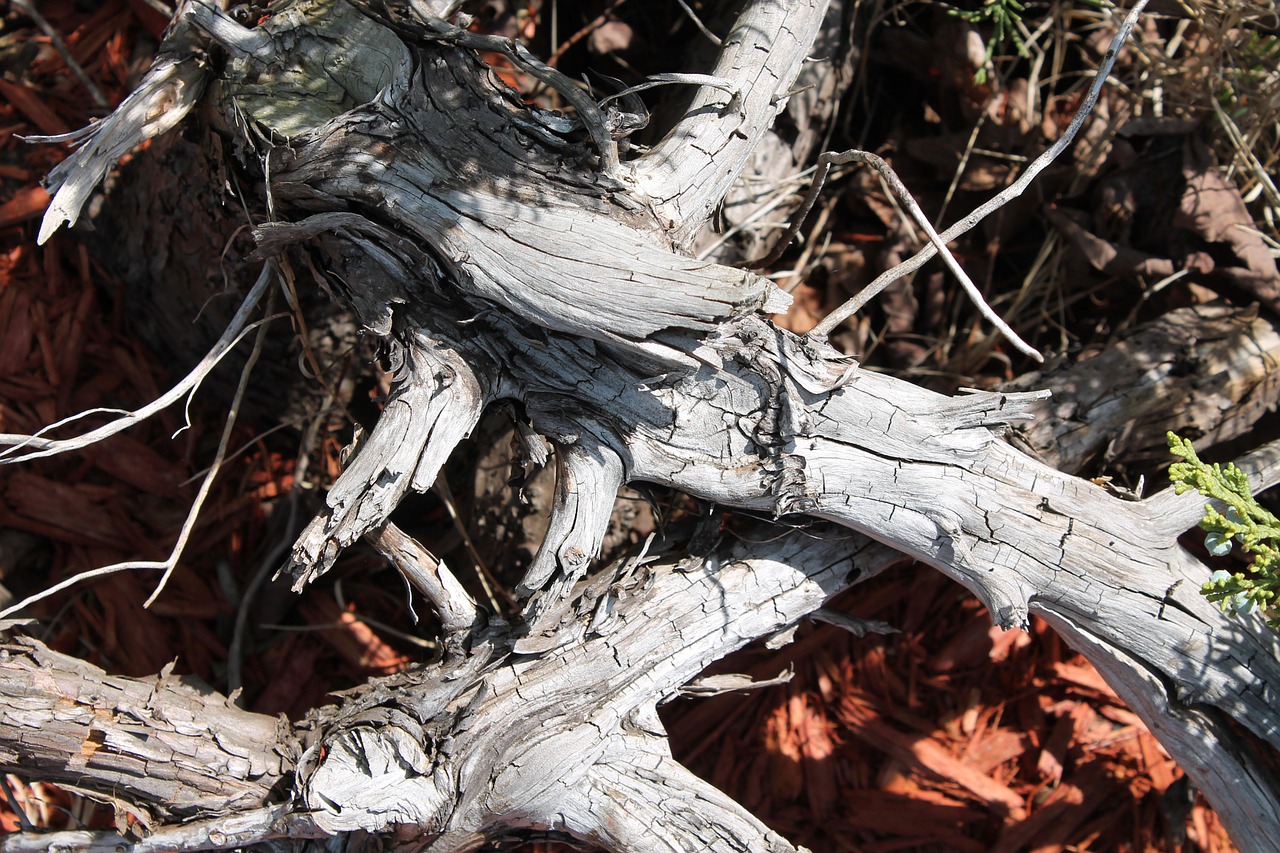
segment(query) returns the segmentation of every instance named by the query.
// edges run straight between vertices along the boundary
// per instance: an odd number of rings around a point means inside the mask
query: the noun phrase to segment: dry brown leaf
[[[591,52],[598,54],[606,54],[618,51],[625,51],[630,47],[634,34],[633,29],[624,22],[615,20],[606,22],[592,32],[588,38],[588,47]]]
[[[1153,278],[1163,278],[1177,271],[1172,261],[1100,238],[1082,227],[1068,211],[1050,206],[1045,209],[1045,216],[1081,253],[1096,270],[1118,276],[1145,276]]]
[[[1185,159],[1184,172],[1187,184],[1172,224],[1194,233],[1210,244],[1224,244],[1240,262],[1239,266],[1218,265],[1216,272],[1250,293],[1274,311],[1280,308],[1280,274],[1270,248],[1258,232],[1236,186],[1228,181],[1218,168],[1207,163],[1207,155],[1192,146]]]

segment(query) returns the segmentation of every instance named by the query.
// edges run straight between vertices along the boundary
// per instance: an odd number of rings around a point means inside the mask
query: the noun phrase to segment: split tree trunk
[[[153,833],[135,849],[306,845],[305,839],[347,832],[334,846],[360,850],[375,835],[393,849],[472,850],[510,828],[539,825],[616,850],[793,850],[786,841],[672,760],[655,709],[727,652],[808,618],[830,597],[907,556],[933,565],[977,593],[1003,628],[1018,629],[1036,612],[1097,666],[1210,798],[1242,849],[1267,850],[1280,820],[1280,785],[1269,760],[1280,741],[1278,641],[1258,619],[1229,619],[1197,593],[1207,570],[1175,541],[1200,515],[1195,495],[1128,501],[1014,450],[998,433],[1041,403],[1041,393],[977,393],[952,399],[862,369],[824,344],[778,330],[759,314],[786,302],[765,278],[685,255],[752,156],[787,97],[826,11],[821,0],[748,1],[684,116],[653,149],[626,160],[612,132],[627,121],[512,47],[462,31],[432,16],[447,4],[303,0],[247,30],[206,0],[182,3],[157,65],[139,90],[53,178],[58,191],[44,232],[75,216],[97,180],[128,147],[175,124],[202,98],[260,179],[268,216],[255,231],[261,252],[283,264],[303,253],[393,350],[397,384],[384,413],[292,551],[298,585],[327,570],[344,547],[369,536],[436,605],[447,631],[444,660],[375,682],[292,730],[163,680],[149,688],[106,676],[20,640],[8,648],[0,710],[0,763],[111,797]],[[553,442],[559,486],[550,530],[520,589],[529,598],[523,623],[486,621],[454,580],[386,522],[408,492],[425,489],[489,403],[515,400],[532,430]],[[720,505],[834,521],[828,538],[790,536],[719,548],[702,558],[623,562],[587,579],[618,487],[633,479],[669,485]],[[575,104],[581,124],[525,106],[494,83],[475,50],[505,50]],[[1277,467],[1265,452],[1254,459],[1254,475],[1273,483]],[[64,843],[112,845],[118,838],[66,836]],[[16,836],[0,846],[13,851],[39,841]]]

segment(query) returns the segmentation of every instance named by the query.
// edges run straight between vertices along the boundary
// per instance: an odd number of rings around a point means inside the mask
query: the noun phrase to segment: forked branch
[[[1277,821],[1280,790],[1255,742],[1280,747],[1280,674],[1275,637],[1249,621],[1231,621],[1194,590],[1202,566],[1179,547],[1150,503],[1125,501],[1010,449],[996,434],[1043,395],[986,393],[950,398],[860,368],[815,337],[796,339],[757,315],[775,304],[770,283],[744,271],[690,259],[680,251],[722,197],[788,92],[825,4],[748,2],[713,73],[742,90],[737,105],[709,86],[654,151],[611,174],[599,140],[560,132],[501,88],[457,35],[403,42],[404,22],[361,17],[362,44],[346,46],[350,63],[388,59],[372,93],[364,77],[342,90],[334,75],[317,75],[332,108],[283,129],[290,143],[262,151],[264,193],[277,220],[256,232],[266,251],[309,251],[328,284],[343,291],[396,358],[394,390],[378,422],[295,547],[292,564],[299,585],[327,570],[344,548],[369,535],[400,562],[426,559],[384,525],[406,493],[431,489],[445,460],[492,400],[510,400],[527,427],[557,445],[562,486],[550,537],[526,581],[537,634],[481,620],[445,573],[416,577],[452,634],[446,659],[375,683],[316,714],[288,796],[314,826],[335,833],[396,831],[441,851],[468,849],[512,826],[548,825],[621,847],[639,843],[637,814],[649,814],[670,849],[789,849],[755,820],[673,766],[654,710],[716,659],[752,640],[793,626],[837,593],[907,554],[935,566],[979,594],[1001,626],[1016,627],[1042,612],[1080,645],[1211,795],[1242,846],[1263,850]],[[625,562],[598,579],[579,579],[598,545],[610,493],[625,479],[659,483],[719,504],[772,515],[833,521],[857,532],[822,540],[793,535],[725,546],[702,561]],[[265,42],[299,67],[335,56],[350,8],[301,3],[243,34],[220,17],[213,37],[250,46]],[[240,108],[269,68],[252,48],[230,62],[219,92]],[[300,95],[244,108],[244,120],[267,124]],[[1198,739],[1213,740],[1215,765],[1207,769],[1191,753]],[[289,57],[308,44],[322,56]],[[1256,784],[1227,788],[1232,775]]]
[[[1062,136],[1048,149],[1034,160],[1016,181],[940,235],[935,235],[929,225],[930,244],[910,258],[879,276],[857,295],[826,316],[809,334],[816,338],[826,338],[841,324],[892,283],[912,273],[937,254],[939,249],[975,227],[987,217],[1021,195],[1042,171],[1054,162],[1070,145],[1092,110],[1117,58],[1149,0],[1138,0],[1124,20],[1113,39],[1084,98]],[[806,200],[803,212],[797,215],[793,228],[798,230],[804,215],[811,207],[821,182],[816,180]],[[780,245],[784,245],[794,238],[795,229],[784,238]],[[984,315],[994,322],[999,319],[984,310]],[[965,288],[974,299],[976,289]],[[978,296],[975,301],[981,308],[985,305]],[[960,278],[963,284],[968,278]]]

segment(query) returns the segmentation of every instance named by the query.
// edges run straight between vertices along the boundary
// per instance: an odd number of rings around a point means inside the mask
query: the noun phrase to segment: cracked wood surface
[[[1032,406],[1035,420],[1015,427],[1016,440],[1048,464],[1069,472],[1079,471],[1094,457],[1122,458],[1130,465],[1158,464],[1168,458],[1167,431],[1196,438],[1201,447],[1225,442],[1245,434],[1265,411],[1274,410],[1280,400],[1280,334],[1274,320],[1260,313],[1256,305],[1244,308],[1215,304],[1177,309],[1135,329],[1111,346],[1054,369],[1030,373],[1005,386],[1006,390],[1048,389],[1054,396]]]
[[[18,638],[0,646],[0,765],[13,772],[53,781],[75,790],[82,783],[148,828],[194,816],[230,813],[260,806],[291,764],[288,726],[271,717],[242,711],[203,685],[164,673],[153,679],[134,679],[111,675],[78,659],[53,652],[32,639]]]
[[[1242,849],[1266,849],[1279,818],[1280,786],[1256,744],[1280,747],[1280,648],[1259,619],[1229,619],[1196,592],[1205,569],[1178,546],[1165,495],[1130,502],[1029,458],[996,436],[1038,403],[1038,394],[986,393],[949,398],[859,368],[851,359],[777,329],[755,313],[782,304],[765,278],[682,254],[741,171],[784,100],[825,11],[821,2],[748,2],[713,72],[738,95],[707,85],[655,149],[618,165],[602,134],[567,130],[494,85],[482,64],[446,30],[397,2],[365,6],[361,38],[383,61],[338,63],[373,75],[335,76],[310,114],[272,108],[273,85],[294,101],[308,78],[309,57],[276,59],[343,36],[311,37],[347,12],[338,0],[296,3],[259,29],[245,30],[207,2],[183,2],[173,32],[233,59],[214,93],[237,145],[260,156],[273,217],[255,231],[263,253],[308,250],[330,286],[349,298],[370,330],[386,337],[399,367],[390,405],[293,551],[299,583],[326,569],[341,548],[380,529],[405,493],[430,487],[440,466],[490,401],[518,401],[530,427],[553,443],[563,487],[548,534],[523,588],[530,596],[523,624],[471,631],[444,662],[386,679],[317,714],[288,797],[310,831],[388,832],[408,849],[468,850],[508,826],[544,825],[620,850],[790,850],[790,845],[671,761],[654,708],[716,659],[749,641],[794,624],[846,586],[906,554],[934,565],[978,594],[1005,628],[1041,613],[1100,669],[1210,797]],[[603,532],[601,507],[625,479],[662,483],[729,507],[821,517],[852,529],[845,542],[813,542],[794,535],[744,550],[722,549],[693,567],[625,565],[590,582],[583,578]],[[89,156],[57,176],[69,194],[97,181],[101,163]],[[102,130],[135,140],[147,134],[106,122]]]
[[[184,702],[184,719],[195,712],[209,721],[192,740],[204,756],[217,747],[235,753],[246,766],[269,765],[274,773],[233,801],[209,796],[207,789],[228,785],[226,762],[209,761],[183,768],[185,784],[203,798],[182,812],[187,819],[204,819],[205,835],[227,827],[208,818],[238,812],[263,824],[239,829],[246,836],[287,835],[285,815],[272,807],[271,785],[288,772],[298,774],[293,837],[408,824],[427,834],[432,850],[466,850],[502,829],[532,824],[562,829],[620,850],[794,850],[737,805],[672,761],[655,709],[711,663],[760,636],[775,634],[815,610],[855,579],[872,577],[903,558],[867,538],[832,530],[825,536],[798,533],[776,540],[770,528],[761,528],[757,542],[745,538],[692,565],[680,554],[649,564],[629,559],[576,588],[572,601],[584,624],[577,638],[551,655],[511,654],[511,628],[496,622],[476,634],[470,653],[461,660],[416,668],[372,683],[293,729],[272,717],[238,711],[211,690]],[[82,715],[102,717],[108,703],[80,686],[85,664],[23,639],[23,657],[0,693],[0,720],[8,726],[25,706],[20,725],[45,725],[54,711],[41,715],[31,709],[75,704]],[[107,738],[98,759],[82,766],[80,780],[90,792],[107,788],[129,744]],[[146,744],[163,738],[171,724],[159,711],[129,719],[131,740]],[[26,756],[41,762],[81,753],[85,736],[70,745],[36,738]],[[115,688],[141,697],[157,689],[148,680],[106,676]],[[665,787],[677,795],[645,802],[644,797]],[[0,842],[0,850],[23,850],[17,838]],[[125,803],[140,795],[134,789],[120,789]],[[153,783],[165,796],[169,786],[160,778]]]

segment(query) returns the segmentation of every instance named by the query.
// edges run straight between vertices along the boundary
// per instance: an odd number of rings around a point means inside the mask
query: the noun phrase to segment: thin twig
[[[943,198],[937,217],[939,221],[943,220],[963,177],[972,156],[975,152],[976,144],[982,129],[985,125],[988,113],[984,111],[978,117],[971,132],[951,181]]]
[[[643,82],[626,88],[621,91],[603,98],[599,103],[600,107],[614,100],[621,99],[644,90],[666,85],[694,85],[717,89],[729,93],[731,101],[741,96],[741,89],[731,81],[713,75],[700,73],[659,73],[647,76]]]
[[[247,635],[250,610],[263,584],[278,569],[282,558],[292,544],[296,533],[300,495],[300,489],[295,485],[289,497],[289,511],[283,535],[279,536],[272,548],[260,563],[249,583],[240,596],[231,641],[228,647],[226,680],[228,693],[232,694],[242,686],[242,667],[245,639]]]
[[[413,587],[423,594],[434,607],[439,619],[449,651],[457,651],[457,640],[473,629],[479,617],[479,611],[475,602],[446,565],[391,522],[386,522],[380,527],[366,534],[365,538],[384,556],[388,559]]]
[[[197,520],[200,510],[225,459],[239,411],[254,367],[263,349],[269,324],[264,322],[259,326],[253,347],[241,372],[238,385],[229,407],[227,416],[214,459],[202,483],[174,547],[163,574],[156,588],[142,605],[148,609],[161,593],[175,569]],[[275,295],[273,290],[269,303],[268,314]]]
[[[25,810],[18,801],[13,791],[9,774],[0,774],[0,784],[3,788],[6,800],[10,810],[19,820],[19,832],[32,832],[35,828]]]
[[[564,42],[556,47],[546,64],[550,67],[554,68],[566,52],[576,44],[609,21],[612,14],[628,0],[616,0],[596,18],[581,29]]]
[[[786,236],[761,264],[766,266],[776,260],[805,219],[814,202],[832,166],[857,162],[868,165],[875,169],[908,211],[913,221],[926,233],[935,252],[941,254],[944,262],[983,316],[1007,339],[1019,350],[1039,362],[1043,362],[1043,356],[1019,337],[1015,331],[989,306],[976,286],[954,257],[904,184],[889,165],[877,155],[856,149],[838,153],[827,152],[820,156],[814,182]]]
[[[0,611],[1,620],[55,594],[85,581],[123,571],[134,570],[159,570],[164,572],[160,584],[143,605],[148,607],[161,591],[182,556],[201,509],[224,458],[241,401],[251,372],[262,349],[268,322],[264,320],[253,324],[258,330],[254,347],[241,374],[241,381],[231,405],[213,465],[209,469],[195,498],[168,558],[163,561],[126,561],[79,573]]]
[[[347,407],[338,391],[331,382],[325,371],[320,364],[311,341],[311,335],[301,303],[293,270],[286,256],[281,256],[278,261],[286,302],[292,312],[293,319],[297,326],[297,336],[302,348],[303,354],[315,380],[321,384],[331,400],[348,420],[354,424],[357,420]],[[319,273],[311,266],[312,271],[319,279]],[[331,366],[336,362],[336,358],[327,365]]]
[[[0,840],[0,850],[4,853],[43,853],[50,850],[62,850],[83,853],[160,853],[175,850],[240,849],[252,844],[287,839],[327,838],[327,834],[321,830],[303,813],[291,812],[292,804],[275,804],[190,823],[162,825],[142,839],[125,838],[113,830],[69,830],[47,833],[24,833],[9,835]]]
[[[829,246],[832,236],[829,231],[825,233],[825,237],[820,246],[815,239],[817,235],[824,233],[837,200],[833,199],[827,202],[819,213],[807,238],[800,256],[793,268],[790,280],[785,285],[780,284],[781,289],[792,294],[805,277],[805,273],[816,250],[824,253]]]
[[[97,106],[104,109],[110,105],[97,86],[75,59],[58,33],[40,13],[26,0],[12,0],[12,5],[32,20],[46,35],[55,49],[62,57],[68,67],[84,87]]]
[[[1091,112],[1121,47],[1133,29],[1148,0],[1139,0],[1125,19],[1103,58],[1093,83],[1063,136],[1033,162],[1018,180],[940,235],[940,241],[944,244],[951,242],[975,227],[989,215],[1023,193],[1034,179],[1066,150]],[[914,256],[882,274],[856,296],[831,313],[807,335],[817,339],[824,339],[840,324],[853,315],[887,286],[920,268],[938,252],[932,242]],[[812,205],[812,201],[797,215],[802,219]]]
[[[1253,152],[1252,147],[1244,139],[1238,126],[1225,111],[1216,97],[1209,100],[1221,125],[1232,143],[1236,154],[1244,161],[1259,183],[1270,204],[1276,209],[1280,209],[1280,192],[1272,178]]]
[[[781,188],[788,184],[803,185],[814,169],[811,167],[791,177],[778,179],[769,191],[756,193],[747,199],[749,203],[773,194],[767,201],[752,210],[749,215],[738,221],[718,236],[716,240],[700,250],[695,257],[700,260],[711,258],[721,247],[738,235],[790,201],[791,196],[789,192],[781,192]],[[780,225],[767,223],[758,230],[781,228]],[[744,186],[749,187],[751,178],[743,180]]]
[[[272,265],[267,265],[219,340],[193,370],[181,381],[155,401],[133,412],[99,409],[83,412],[44,428],[33,435],[0,434],[0,445],[15,445],[0,453],[0,464],[9,464],[41,458],[83,448],[106,439],[160,412],[194,390],[248,331],[248,318],[266,290],[271,277]],[[92,414],[109,411],[120,413],[123,417],[75,438],[54,440],[39,438],[46,431]],[[32,451],[18,455],[10,455],[26,447],[36,447]]]
[[[457,531],[473,561],[477,577],[494,612],[501,614],[502,610],[497,600],[494,589],[489,580],[490,573],[486,564],[478,550],[458,512],[456,502],[446,479],[441,474],[435,481],[435,490],[442,501]]]
[[[686,2],[686,0],[677,0],[678,4],[700,32],[713,44],[717,47],[723,47],[723,40],[712,32],[701,20],[695,12]]]

